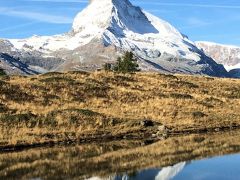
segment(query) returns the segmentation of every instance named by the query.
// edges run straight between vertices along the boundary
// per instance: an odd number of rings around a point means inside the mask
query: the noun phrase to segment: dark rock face
[[[56,57],[48,57],[44,58],[40,56],[32,55],[20,55],[22,56],[18,57],[22,63],[27,64],[25,65],[37,66],[42,68],[46,70],[46,71],[50,71],[55,70],[58,66],[64,62],[64,60]]]
[[[28,65],[23,63],[22,62],[6,53],[0,53],[0,68],[4,69],[4,71],[8,74],[21,74],[26,75],[37,74],[39,73],[35,71],[31,69],[30,69]]]
[[[143,120],[142,122],[141,120],[141,125],[145,127],[150,127],[154,126],[154,122],[150,120]]]
[[[8,74],[22,74],[26,75],[35,74],[51,71],[53,71],[60,65],[65,61],[61,58],[56,56],[55,58],[54,56],[48,57],[44,57],[44,54],[38,51],[33,51],[29,52],[24,50],[19,50],[15,49],[13,45],[7,40],[0,40],[0,57],[1,61],[0,63],[0,67],[4,68]]]
[[[206,74],[210,76],[221,77],[231,77],[231,76],[227,71],[222,64],[220,64],[216,63],[213,59],[207,56],[203,53],[202,52],[202,56],[201,61],[198,62],[198,64],[204,65],[205,68],[204,68],[202,72],[204,73],[202,74]]]

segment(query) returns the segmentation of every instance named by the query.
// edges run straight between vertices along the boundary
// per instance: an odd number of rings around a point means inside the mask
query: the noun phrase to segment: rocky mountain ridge
[[[195,43],[201,49],[209,56],[213,58],[217,63],[223,64],[226,70],[228,70],[232,77],[240,77],[240,47],[236,46],[219,44],[211,42],[201,41]]]

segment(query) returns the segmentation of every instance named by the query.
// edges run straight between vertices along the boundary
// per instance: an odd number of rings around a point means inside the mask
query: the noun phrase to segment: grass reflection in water
[[[182,162],[187,161],[220,155],[240,152],[240,131],[234,131],[232,132],[205,134],[195,134],[176,137],[170,137],[161,141],[147,145],[143,142],[137,141],[120,141],[92,144],[85,144],[63,147],[58,146],[46,148],[38,148],[26,150],[18,152],[4,153],[0,154],[0,179],[4,179],[8,178],[15,179],[29,179],[39,177],[43,179],[84,179],[96,176],[101,177],[110,177],[125,174],[133,174],[140,170],[157,168],[169,166]]]

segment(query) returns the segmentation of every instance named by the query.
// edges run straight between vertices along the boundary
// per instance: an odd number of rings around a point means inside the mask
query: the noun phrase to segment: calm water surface
[[[61,146],[36,148],[15,152],[0,153],[0,179],[15,179],[20,180],[37,179],[76,180],[80,179],[97,180],[171,180],[240,180],[240,131],[210,134],[199,134],[185,135],[177,137],[170,137],[157,142],[141,141],[120,141],[84,144],[79,144],[68,146]]]
[[[161,168],[156,168],[141,170],[133,174],[124,174],[120,176],[114,176],[106,178],[117,180],[171,180],[169,179],[176,180],[232,180],[240,180],[240,153],[235,155],[229,155],[201,160],[198,161],[182,162],[172,166]],[[96,180],[101,179],[100,177],[92,177],[91,180]]]

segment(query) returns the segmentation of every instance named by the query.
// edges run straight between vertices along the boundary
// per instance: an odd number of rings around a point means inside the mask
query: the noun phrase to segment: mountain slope
[[[198,41],[200,42],[196,42],[196,45],[200,48],[207,54],[211,57],[215,59],[216,62],[223,64],[225,68],[229,71],[229,74],[231,77],[240,78],[240,47],[228,45],[219,44],[210,42]]]
[[[227,45],[220,44],[209,42],[200,41],[195,44],[200,48],[204,50],[204,52],[216,60],[216,62],[223,64],[227,70],[231,70],[233,69],[240,68],[240,47]]]
[[[17,59],[16,59],[8,54],[4,53],[0,53],[0,69],[2,69],[8,74],[28,75],[38,74],[38,72],[34,70],[27,65],[23,63]]]
[[[105,62],[114,63],[117,57],[125,51],[132,51],[138,57],[140,66],[142,70],[151,71],[158,71],[170,73],[204,74],[214,76],[228,76],[227,72],[222,65],[218,65],[217,63],[207,56],[189,40],[176,29],[168,23],[142,10],[141,8],[133,6],[128,0],[102,0],[100,4],[98,0],[93,0],[83,11],[78,14],[74,20],[72,30],[66,34],[51,36],[36,36],[26,39],[11,39],[8,43],[20,52],[37,57],[49,58],[54,62],[58,60],[54,65],[54,68],[50,68],[39,65],[40,68],[44,68],[45,71],[85,70],[92,70],[100,68]],[[19,59],[24,59],[24,56]]]

